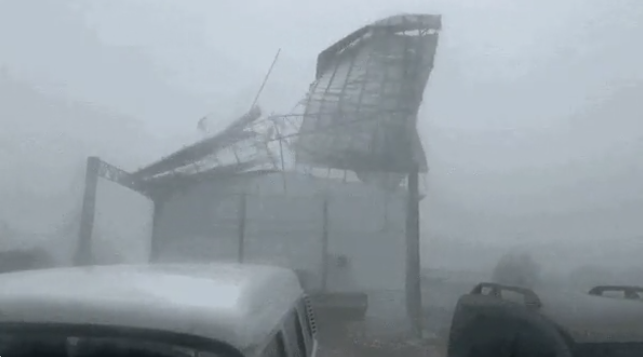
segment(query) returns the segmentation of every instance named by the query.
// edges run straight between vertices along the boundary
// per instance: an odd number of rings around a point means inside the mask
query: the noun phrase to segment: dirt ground
[[[349,346],[337,347],[330,349],[321,349],[320,357],[394,357],[398,356],[402,357],[442,357],[446,356],[446,346],[442,343],[431,343],[420,346],[416,345],[398,346],[375,345],[369,346]]]
[[[329,326],[327,322],[319,323],[320,331],[324,336],[320,336],[321,345],[325,348],[320,351],[320,357],[433,357],[441,357],[446,356],[446,347],[448,336],[448,332],[457,299],[462,294],[469,291],[475,284],[469,281],[447,280],[423,285],[424,311],[423,327],[430,336],[421,342],[413,343],[409,342],[379,341],[370,341],[356,331],[352,333],[337,325]],[[404,341],[403,337],[397,340]]]
[[[320,352],[321,357],[424,357],[441,357],[446,356],[446,337],[442,334],[432,334],[421,340],[416,339],[403,336],[391,337],[385,339],[370,338],[351,330],[351,328],[336,326],[330,332],[327,328],[323,334],[319,336],[322,348]]]

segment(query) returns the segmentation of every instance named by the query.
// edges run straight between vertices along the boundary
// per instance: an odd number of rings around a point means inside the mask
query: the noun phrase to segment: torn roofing
[[[441,15],[427,14],[402,14],[388,17],[374,22],[359,29],[348,35],[329,47],[318,55],[316,74],[317,80],[327,70],[331,60],[339,52],[348,47],[355,42],[359,40],[375,28],[389,28],[391,31],[398,32],[424,29],[437,31],[441,30],[442,26]]]
[[[250,138],[256,135],[252,132],[248,132],[243,130],[247,125],[258,119],[261,115],[261,111],[259,107],[253,107],[250,111],[239,118],[226,128],[216,134],[177,151],[165,157],[160,160],[140,169],[132,174],[135,179],[141,180],[169,172],[194,163],[227,147],[242,140]]]
[[[441,15],[411,14],[394,16],[377,21],[352,33],[319,54],[316,79],[311,85],[306,101],[306,107],[296,145],[297,161],[314,166],[366,172],[406,172],[417,169],[424,173],[429,169],[416,127],[417,115],[423,99],[423,94],[433,67],[441,24]]]

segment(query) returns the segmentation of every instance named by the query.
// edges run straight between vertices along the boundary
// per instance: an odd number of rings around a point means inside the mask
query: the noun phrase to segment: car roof
[[[225,342],[241,350],[252,348],[257,343],[262,343],[275,329],[303,293],[296,275],[291,270],[270,266],[231,264],[164,264],[160,265],[123,265],[49,269],[0,274],[0,323],[24,322],[37,323],[85,324],[130,327],[188,334]]]
[[[581,292],[550,289],[542,289],[536,292],[542,302],[541,313],[569,333],[572,338],[578,342],[622,342],[643,341],[643,305],[640,301],[593,295]]]
[[[532,312],[527,314],[532,318],[540,316],[553,323],[561,330],[566,332],[573,340],[580,343],[589,342],[643,342],[643,304],[640,300],[622,299],[600,296],[558,287],[540,286],[534,289],[495,283],[484,282],[477,284],[471,292],[462,296],[458,304],[474,311],[483,306],[507,307],[515,313]]]

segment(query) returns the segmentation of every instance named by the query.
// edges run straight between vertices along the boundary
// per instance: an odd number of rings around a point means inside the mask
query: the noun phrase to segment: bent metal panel
[[[380,20],[354,32],[327,49],[318,56],[316,80],[312,83],[305,104],[305,110],[296,146],[297,161],[314,166],[365,172],[408,172],[419,166],[420,172],[425,172],[427,164],[416,130],[417,115],[433,64],[438,41],[438,32],[441,27],[441,17],[437,15],[399,15]]]

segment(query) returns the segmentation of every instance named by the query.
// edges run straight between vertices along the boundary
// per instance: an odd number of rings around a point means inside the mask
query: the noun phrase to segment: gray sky
[[[643,192],[640,188],[643,170],[640,154],[643,145],[642,102],[643,52],[636,45],[643,36],[643,3],[632,0],[410,0],[242,1],[223,0],[0,0],[0,49],[2,65],[17,82],[28,83],[44,94],[88,104],[108,117],[133,127],[125,137],[145,136],[151,144],[113,139],[114,146],[143,162],[195,139],[195,121],[208,112],[226,119],[247,107],[278,47],[282,49],[280,60],[260,102],[266,111],[285,112],[301,98],[312,79],[317,53],[354,29],[378,18],[403,12],[442,13],[444,26],[435,68],[427,88],[419,125],[432,170],[429,178],[430,198],[422,209],[434,236],[461,240],[492,239],[556,242],[586,239],[643,237]],[[11,128],[17,133],[25,128],[17,120]],[[110,140],[104,139],[101,153],[109,152]],[[119,124],[113,124],[111,138],[117,138]]]

